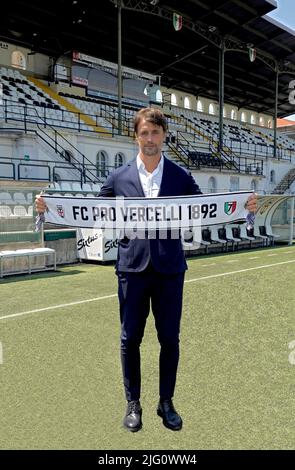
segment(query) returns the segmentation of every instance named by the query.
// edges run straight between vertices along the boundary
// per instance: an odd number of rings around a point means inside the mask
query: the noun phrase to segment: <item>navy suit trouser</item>
[[[159,370],[159,392],[161,400],[172,398],[174,393],[179,357],[179,338],[183,291],[184,272],[175,274],[164,274],[156,271],[150,264],[144,271],[135,273],[125,272],[118,272],[118,291],[120,306],[121,334],[121,356],[124,386],[127,401],[140,399],[141,380],[140,359],[140,345],[143,339],[146,322],[151,306],[154,317],[157,334],[160,345]]]

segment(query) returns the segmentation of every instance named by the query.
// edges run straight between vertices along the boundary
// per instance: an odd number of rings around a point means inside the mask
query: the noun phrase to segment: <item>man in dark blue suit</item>
[[[159,391],[160,399],[157,412],[163,419],[164,425],[173,430],[181,430],[182,420],[174,408],[172,401],[174,392],[179,355],[179,339],[184,273],[187,267],[180,239],[148,239],[148,233],[145,239],[138,238],[130,239],[125,237],[119,241],[118,255],[116,270],[118,277],[121,326],[121,357],[126,398],[128,402],[124,425],[129,431],[138,431],[142,426],[140,398],[141,375],[140,370],[140,346],[151,304],[159,341],[161,346],[160,357],[160,384]],[[107,197],[121,196],[130,197],[143,197],[172,196],[200,194],[200,190],[194,179],[188,172],[164,157],[161,152],[167,129],[166,119],[160,110],[148,108],[138,112],[135,119],[134,127],[139,150],[136,160],[114,171],[109,177],[101,189],[100,196]]]

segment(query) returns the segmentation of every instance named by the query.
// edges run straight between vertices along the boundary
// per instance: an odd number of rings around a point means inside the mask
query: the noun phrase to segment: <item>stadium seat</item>
[[[18,205],[14,207],[13,215],[19,217],[26,217],[28,215],[27,212],[26,208],[25,207],[21,205]]]
[[[265,227],[265,232],[268,237],[269,237],[270,243],[272,245],[274,245],[275,239],[281,238],[280,237],[280,235],[274,234],[272,230],[272,228],[270,224],[267,224]]]
[[[61,182],[61,190],[64,191],[72,191],[72,185],[68,182]]]
[[[14,204],[11,194],[7,192],[1,192],[0,195],[0,203],[7,205],[7,204],[11,205],[15,205]]]
[[[254,236],[257,238],[261,238],[263,241],[263,245],[266,246],[270,244],[270,240],[266,233],[266,230],[265,226],[259,226],[255,224],[254,225]]]
[[[22,204],[22,205],[27,203],[27,201],[24,194],[20,192],[15,192],[13,195],[13,199],[14,203],[18,204]]]
[[[91,187],[89,183],[84,183],[82,186],[82,190],[87,192],[91,192],[92,191]]]
[[[92,186],[92,190],[96,192],[99,192],[101,187],[102,186],[96,183],[93,183]]]
[[[227,225],[225,228],[226,232],[226,238],[230,241],[232,241],[232,248],[234,252],[235,244],[236,242],[236,247],[238,247],[239,243],[240,242],[242,241],[240,237],[240,235],[239,228],[231,225]]]
[[[58,182],[54,182],[54,189],[60,191],[61,191],[61,184]]]
[[[81,184],[77,182],[73,182],[72,185],[72,190],[75,191],[81,191]]]
[[[255,241],[255,237],[249,233],[249,229],[248,231],[247,228],[246,224],[242,224],[240,227],[240,236],[242,239],[243,240],[249,240],[250,244],[250,249],[252,246],[252,242]]]
[[[2,217],[7,218],[11,216],[12,212],[10,207],[6,205],[0,205],[0,217]]]
[[[211,233],[209,229],[207,228],[203,228],[201,234],[202,232],[201,245],[205,245],[205,252],[208,253],[208,249],[212,242],[211,235]]]
[[[26,194],[26,199],[28,204],[32,204],[33,200],[33,195],[31,192]]]
[[[228,248],[228,239],[226,237],[226,231],[225,227],[222,227],[217,230],[217,231],[219,239],[224,240],[226,243],[226,251]]]
[[[191,249],[193,246],[193,241],[194,235],[192,231],[190,230],[185,230],[184,232],[183,230],[181,237],[182,245],[184,249]]]
[[[219,232],[219,230],[222,230],[222,228],[218,228],[218,226],[212,226],[211,229],[211,237],[212,241],[219,243],[223,245],[223,249],[227,249],[228,242],[229,241],[225,238],[220,237]]]

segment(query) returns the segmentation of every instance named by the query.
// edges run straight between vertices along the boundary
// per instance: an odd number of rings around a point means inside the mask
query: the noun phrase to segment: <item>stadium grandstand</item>
[[[97,196],[104,181],[112,171],[135,158],[138,153],[133,130],[133,117],[140,108],[151,106],[161,109],[167,118],[168,130],[164,148],[165,156],[190,171],[204,194],[254,191],[259,195],[258,210],[254,227],[238,224],[202,227],[200,245],[189,238],[183,244],[192,274],[192,280],[220,279],[220,284],[212,287],[211,297],[224,288],[222,276],[227,276],[229,291],[235,286],[229,275],[233,269],[224,275],[222,262],[238,263],[241,271],[254,271],[253,284],[262,286],[261,266],[268,265],[266,256],[278,256],[278,282],[291,267],[294,240],[295,172],[295,123],[285,118],[294,113],[295,47],[295,32],[267,15],[278,7],[275,0],[181,0],[101,0],[95,3],[88,0],[51,0],[47,2],[13,0],[5,5],[0,21],[0,286],[12,305],[4,302],[0,320],[53,308],[48,299],[61,307],[77,303],[88,294],[90,299],[115,297],[109,262],[116,259],[118,241],[99,230],[96,256],[88,249],[96,236],[71,227],[45,226],[38,233],[35,229],[34,197],[42,191],[52,195],[89,198]],[[58,404],[47,402],[44,421],[50,429],[50,437],[38,427],[43,416],[33,416],[28,438],[22,429],[20,416],[10,406],[7,391],[8,420],[19,425],[14,437],[11,432],[1,437],[3,448],[99,448],[94,423],[90,421],[94,406],[93,392],[78,386],[78,393],[88,397],[90,425],[83,421],[82,410],[79,404],[77,422],[66,419],[64,430],[59,422],[64,385],[74,399],[67,402],[65,414],[75,410],[76,391],[69,381],[78,379],[69,372],[68,380],[58,375],[59,365],[65,375],[71,367],[71,360],[67,353],[75,348],[73,337],[68,338],[67,321],[52,313],[50,328],[69,342],[69,346],[58,344],[66,362],[53,351],[40,324],[35,325],[36,337],[41,337],[47,351],[40,355],[58,384]],[[232,424],[237,434],[231,434],[229,420],[222,432],[230,438],[214,436],[212,420],[212,439],[203,437],[200,443],[195,429],[178,440],[146,437],[146,441],[135,444],[118,434],[112,443],[111,433],[100,424],[102,448],[137,448],[210,448],[255,448],[256,442],[262,448],[292,446],[291,433],[284,432],[275,444],[263,431],[256,417],[253,435],[249,427],[245,436],[231,415]],[[229,316],[224,320],[223,329],[230,343],[231,330],[241,338],[231,306],[232,299],[230,293],[220,295]],[[35,399],[43,411],[44,390],[35,393],[27,382],[29,392],[25,393],[18,382],[16,390],[33,408]],[[36,367],[36,375],[31,371],[34,380],[38,381],[40,372],[34,355],[40,356],[35,336],[30,356]],[[11,328],[7,327],[0,339],[0,365],[2,339],[5,359],[5,338],[10,338]],[[257,320],[249,316],[245,319],[257,332],[262,330]],[[287,280],[281,299],[290,298],[292,287]],[[117,340],[107,324],[107,316],[100,320],[113,341]],[[250,285],[241,302],[252,305]],[[205,387],[200,401],[212,411],[213,401],[206,402]],[[188,311],[199,301],[192,289]],[[78,381],[83,379],[82,358],[75,355],[80,368]],[[276,274],[268,274],[265,282],[276,284]],[[70,335],[79,328],[78,311]],[[15,332],[17,340],[24,341],[19,325]],[[100,278],[98,291],[92,286],[95,275]],[[214,333],[207,321],[203,335]],[[50,350],[57,361],[55,368],[49,361]],[[20,286],[18,296],[13,300],[14,284]],[[89,347],[86,352],[88,359],[97,353]],[[7,373],[7,383],[14,387],[14,378]],[[222,428],[220,410],[216,407],[216,418]],[[23,411],[26,421],[31,414],[24,405]],[[40,298],[31,300],[33,290],[40,293]],[[109,311],[108,300],[103,300],[103,311]],[[218,393],[222,400],[228,392],[220,389]],[[200,383],[206,380],[206,372],[203,368]],[[46,389],[46,377],[41,374],[40,380]],[[271,391],[272,406],[279,406]],[[266,406],[260,396],[256,406]],[[81,424],[83,433],[68,430],[78,428]],[[99,264],[82,262],[90,260],[104,262]],[[112,387],[105,379],[104,390]],[[107,367],[113,367],[111,353]],[[211,377],[211,388],[218,386]],[[287,404],[281,415],[288,415]],[[279,381],[272,390],[280,390]],[[101,377],[107,377],[102,366]],[[119,401],[119,390],[113,400]],[[252,258],[245,258],[251,249]],[[245,441],[239,441],[239,431]],[[54,432],[58,427],[61,438]],[[147,358],[145,368],[151,367]],[[184,332],[190,328],[187,321]],[[233,356],[227,362],[229,369]],[[193,340],[189,346],[194,351]],[[11,399],[17,403],[17,395]]]
[[[204,193],[243,190],[253,190],[260,194],[293,194],[295,187],[294,155],[295,141],[286,129],[282,133],[274,123],[293,111],[289,85],[295,73],[295,38],[292,31],[266,16],[275,6],[273,2],[256,1],[246,7],[238,2],[185,2],[176,15],[176,2],[119,1],[102,1],[98,12],[87,2],[52,2],[44,9],[35,2],[15,2],[8,8],[2,30],[0,81],[2,92],[0,114],[1,124],[0,157],[2,237],[6,244],[12,230],[11,240],[39,241],[39,235],[31,233],[33,225],[33,190],[49,189],[60,194],[95,195],[105,179],[113,169],[134,158],[136,153],[132,125],[135,112],[146,105],[163,108],[168,120],[169,128],[164,152],[167,157],[190,170]],[[290,240],[291,226],[288,222],[291,202],[284,198],[273,216],[272,225],[276,225],[278,238]],[[253,234],[239,235],[240,247],[252,243]],[[48,17],[57,25],[52,35]],[[73,255],[65,259],[58,256],[58,262],[73,261]],[[265,243],[263,238],[257,237],[253,246]],[[28,220],[32,221],[28,234]],[[205,242],[200,248],[209,248]]]

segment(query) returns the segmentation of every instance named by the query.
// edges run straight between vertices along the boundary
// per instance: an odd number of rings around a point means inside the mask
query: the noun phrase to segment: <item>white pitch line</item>
[[[229,275],[241,273],[254,270],[266,268],[275,266],[282,265],[295,262],[295,258],[294,260],[292,260],[265,265],[250,268],[246,268],[246,269],[217,274],[205,276],[203,277],[186,280],[184,282],[188,283],[197,281],[204,280],[211,278],[215,278]]]
[[[109,295],[95,298],[78,301],[46,307],[39,309],[32,310],[4,316],[0,317],[0,320],[8,319],[27,315],[35,313],[57,309],[91,302],[117,297],[117,294],[113,294]],[[233,271],[222,273],[210,275],[192,279],[185,280],[184,282],[187,283],[195,282],[213,278],[223,277],[224,276],[241,273],[254,270],[267,268],[275,266],[287,264],[295,262],[295,258],[294,260],[292,260],[254,267]]]
[[[78,301],[73,302],[64,304],[55,305],[38,309],[27,311],[9,315],[7,315],[0,317],[0,320],[5,319],[26,315],[39,312],[51,310],[65,307],[77,305],[95,301],[102,300],[110,298],[117,297],[117,294],[113,294],[109,295],[95,298]]]

